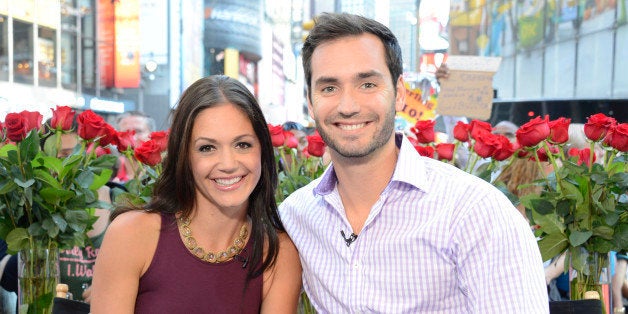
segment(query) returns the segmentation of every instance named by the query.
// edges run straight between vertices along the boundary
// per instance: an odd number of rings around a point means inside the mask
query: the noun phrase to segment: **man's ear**
[[[311,101],[311,96],[310,91],[308,88],[306,95],[307,102],[308,106],[308,112],[309,116],[313,119],[315,119],[313,112],[313,107]]]
[[[404,80],[402,75],[400,75],[396,83],[396,91],[395,108],[397,112],[402,111],[405,105],[406,89]]]

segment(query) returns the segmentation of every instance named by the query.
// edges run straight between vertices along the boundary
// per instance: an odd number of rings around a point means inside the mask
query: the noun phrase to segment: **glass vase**
[[[571,300],[581,300],[586,299],[585,294],[589,291],[593,291],[597,292],[600,299],[603,299],[603,285],[609,283],[609,260],[608,253],[602,253],[589,251],[583,247],[576,247],[571,250],[570,259],[570,296]]]
[[[35,247],[27,249],[18,252],[18,306],[19,314],[30,314],[51,313],[56,286],[59,280],[59,273],[58,250],[56,247]]]

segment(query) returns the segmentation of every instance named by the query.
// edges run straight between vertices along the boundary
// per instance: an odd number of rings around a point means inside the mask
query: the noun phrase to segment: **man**
[[[143,113],[138,111],[130,111],[120,114],[116,119],[116,124],[117,130],[123,132],[123,131],[134,130],[135,132],[135,141],[139,143],[139,142],[143,142],[148,140],[151,132],[155,131],[155,123],[154,119]]]
[[[294,193],[281,204],[280,211],[284,225],[299,251],[303,268],[304,288],[315,308],[322,313],[546,313],[549,307],[540,252],[528,224],[503,194],[484,181],[442,162],[419,156],[406,137],[394,133],[395,112],[403,108],[405,95],[400,47],[392,32],[380,23],[358,16],[346,14],[321,14],[302,49],[305,76],[308,87],[308,108],[320,134],[328,145],[332,163],[321,177]]]

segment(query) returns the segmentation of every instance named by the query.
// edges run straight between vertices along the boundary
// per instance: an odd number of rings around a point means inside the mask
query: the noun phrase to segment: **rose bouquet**
[[[77,246],[84,246],[87,238],[86,233],[95,221],[94,208],[108,208],[99,202],[97,190],[109,180],[116,158],[110,155],[97,155],[97,147],[105,147],[115,142],[115,137],[102,118],[89,111],[84,112],[77,116],[78,130],[71,129],[75,113],[70,107],[56,107],[49,125],[42,124],[42,115],[37,112],[24,111],[7,115],[4,123],[0,123],[0,237],[6,241],[10,253],[19,252],[21,264],[19,269],[20,285],[20,311],[34,312],[49,311],[58,274],[55,266],[58,249],[67,249]],[[80,144],[66,157],[59,157],[61,137],[69,133],[78,133]]]
[[[569,119],[560,118],[553,121],[538,118],[531,121],[517,131],[517,137],[526,152],[532,153],[537,163],[547,162],[553,170],[548,176],[533,183],[542,188],[540,195],[526,195],[521,202],[531,210],[533,222],[540,227],[536,232],[540,238],[539,245],[543,258],[548,259],[566,252],[568,257],[566,267],[572,269],[571,299],[583,299],[585,292],[592,290],[601,294],[600,280],[603,272],[608,266],[608,252],[613,251],[625,251],[628,247],[628,176],[626,172],[628,145],[628,123],[617,123],[613,118],[600,114],[590,116],[583,128],[590,147],[566,149],[565,144],[568,139],[565,125],[569,125]],[[599,146],[601,154],[599,161],[595,152]]]
[[[271,136],[272,143],[275,148],[275,156],[278,167],[279,184],[276,194],[276,200],[279,204],[289,195],[297,189],[306,185],[313,180],[317,178],[323,173],[324,169],[323,161],[322,157],[325,151],[325,144],[319,134],[315,133],[306,137],[308,145],[303,151],[298,152],[298,140],[292,132],[283,129],[281,125],[276,126],[268,125]]]
[[[550,121],[548,117],[536,117],[516,130],[516,141],[512,142],[503,135],[492,134],[492,127],[489,123],[473,120],[468,124],[460,122],[454,128],[454,143],[434,143],[433,122],[419,121],[411,131],[415,134],[414,145],[420,154],[456,164],[457,149],[464,147],[468,153],[467,163],[458,166],[492,183],[509,196],[514,205],[524,204],[528,219],[536,228],[535,232],[539,239],[538,243],[543,259],[547,260],[565,253],[570,257],[566,261],[566,270],[571,269],[577,274],[572,282],[571,299],[582,299],[585,291],[592,290],[600,291],[599,281],[604,268],[608,266],[608,252],[628,250],[628,176],[627,172],[628,126],[602,114],[590,116],[583,128],[588,142],[588,147],[568,147],[570,119],[560,118]],[[522,159],[531,160],[538,168],[539,178],[534,177],[519,185],[519,189],[533,186],[536,192],[523,195],[519,200],[512,192],[505,188],[507,183],[499,180],[499,173],[506,171],[515,162]],[[597,161],[596,150],[602,153]]]
[[[148,203],[152,195],[153,187],[162,171],[162,161],[167,149],[168,135],[168,131],[157,131],[151,133],[147,141],[140,143],[135,143],[133,140],[134,131],[129,131],[128,141],[122,141],[118,148],[122,154],[130,164],[130,168],[134,172],[131,180],[125,182],[125,187],[128,192],[123,193],[116,198],[116,204],[121,205],[132,205],[137,206]]]

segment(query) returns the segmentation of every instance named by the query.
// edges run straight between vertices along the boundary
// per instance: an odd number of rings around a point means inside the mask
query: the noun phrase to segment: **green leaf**
[[[591,251],[605,254],[611,251],[616,250],[616,246],[614,244],[612,240],[599,237],[592,237],[590,241],[589,240],[590,244]]]
[[[17,146],[14,144],[5,144],[4,146],[0,146],[0,157],[9,157],[9,151],[11,151],[15,153],[17,149]],[[13,163],[16,161],[8,160],[11,161]],[[17,155],[16,156],[17,158]]]
[[[18,186],[14,181],[8,180],[2,180],[4,181],[0,181],[0,195],[3,195],[11,192],[15,190]]]
[[[575,204],[575,202],[571,200],[567,199],[561,199],[557,201],[556,208],[556,214],[561,217],[564,217],[569,215],[571,210]]]
[[[599,226],[594,228],[593,227],[592,234],[594,236],[598,236],[605,239],[610,240],[613,238],[614,231],[612,227],[606,226]]]
[[[15,177],[13,181],[19,186],[23,188],[27,188],[31,186],[35,183],[35,181],[34,179],[30,179],[25,181],[23,181]]]
[[[57,148],[57,140],[61,140],[62,139],[58,139],[61,135],[55,132],[46,138],[44,145],[44,152],[49,156],[54,156],[56,157],[58,153]]]
[[[612,178],[617,184],[619,188],[625,189],[628,188],[628,173],[624,172],[620,172],[613,175]]]
[[[571,246],[576,247],[581,245],[584,243],[592,236],[593,232],[591,231],[585,231],[573,230],[569,236],[569,241]]]
[[[40,149],[40,146],[38,130],[36,129],[31,130],[27,136],[27,137],[22,140],[19,144],[19,149],[20,155],[22,160],[31,160],[35,158]]]
[[[619,213],[615,211],[608,213],[604,216],[604,221],[607,225],[611,226],[615,226],[619,220]]]
[[[542,231],[548,234],[563,233],[565,229],[565,225],[560,221],[560,217],[552,213],[543,215],[541,215],[533,211],[532,213],[535,224],[539,225]]]
[[[69,156],[62,161],[62,170],[59,174],[59,179],[62,180],[71,173],[72,173],[76,170],[74,168],[78,166],[82,160],[83,160],[84,156],[80,154],[75,154]]]
[[[59,231],[59,228],[55,222],[50,218],[48,218],[43,221],[42,225],[43,229],[47,231],[47,233],[50,238],[54,238],[58,235]]]
[[[580,273],[589,274],[588,267],[586,267],[589,254],[587,250],[581,247],[572,247],[570,250],[570,254],[571,266]]]
[[[52,214],[52,219],[54,222],[58,227],[61,232],[65,232],[66,229],[68,225],[63,216],[58,213]]]
[[[553,212],[554,211],[554,207],[552,203],[546,200],[546,199],[539,198],[537,199],[532,199],[530,204],[532,209],[542,215],[548,214]]]
[[[9,232],[6,238],[8,249],[14,252],[17,252],[28,247],[29,247],[29,234],[26,228],[16,228]]]
[[[103,155],[91,161],[89,164],[91,168],[108,169],[112,169],[115,165],[117,163],[118,157],[110,154],[106,154],[108,155]]]
[[[615,228],[613,238],[613,242],[619,247],[618,252],[619,250],[623,251],[627,251],[628,249],[628,225],[626,224],[621,224]]]
[[[42,224],[38,221],[34,221],[36,222],[31,223],[28,228],[29,234],[33,235],[31,236],[37,237],[41,236],[45,234],[45,231],[41,225]]]
[[[84,171],[80,173],[79,174],[76,179],[77,182],[82,188],[89,189],[93,182],[95,178],[95,174],[93,172],[89,171]]]
[[[39,158],[40,162],[40,166],[42,167],[49,172],[51,171],[54,173],[60,173],[63,169],[62,161],[58,158],[49,156],[41,156],[43,157]]]
[[[36,179],[40,181],[45,183],[46,185],[54,188],[61,189],[62,187],[58,180],[54,177],[47,171],[41,170],[35,170],[34,174]]]
[[[563,180],[563,185],[562,183],[561,187],[563,191],[563,195],[568,198],[575,200],[575,203],[578,204],[582,203],[584,199],[579,188],[574,185],[573,184]]]
[[[92,190],[96,190],[103,186],[108,182],[114,172],[110,169],[103,169],[100,174],[95,174],[92,184],[88,187]]]
[[[560,254],[565,251],[568,246],[568,241],[564,234],[558,233],[554,233],[556,234],[551,234],[544,237],[538,241],[538,245],[542,256],[542,260],[546,261]]]
[[[44,199],[48,203],[55,205],[60,205],[61,202],[65,202],[74,196],[75,194],[73,191],[56,188],[42,188],[39,193]]]

